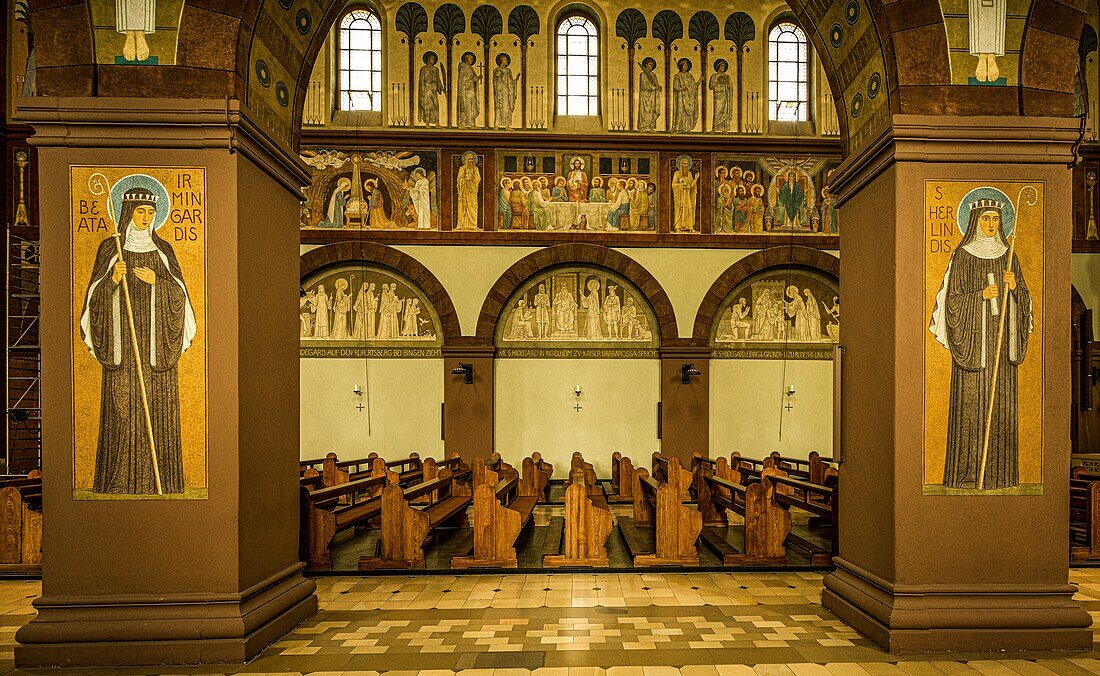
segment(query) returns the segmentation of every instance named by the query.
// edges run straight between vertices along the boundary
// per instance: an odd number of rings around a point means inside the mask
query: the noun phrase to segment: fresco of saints
[[[347,200],[351,187],[351,180],[346,177],[341,177],[337,182],[336,187],[331,195],[325,219],[318,223],[318,227],[333,228],[342,228],[346,227],[345,211]]]
[[[512,179],[505,177],[499,183],[497,210],[500,218],[500,229],[506,230],[511,229],[512,221],[512,211],[510,203],[510,199],[512,188]]]
[[[377,297],[374,292],[376,284],[363,282],[353,307],[355,319],[352,338],[359,340],[372,340],[375,336],[376,313],[378,305]]]
[[[332,302],[326,292],[324,285],[322,284],[317,288],[313,302],[314,314],[314,325],[313,338],[329,338],[329,312],[332,307]]]
[[[494,118],[495,126],[499,129],[511,129],[517,95],[516,90],[520,74],[513,76],[510,67],[510,56],[505,53],[499,53],[496,58],[496,67],[493,72]]]
[[[660,107],[660,96],[663,90],[659,83],[655,72],[657,64],[654,58],[646,57],[641,64],[642,69],[639,76],[639,89],[637,126],[639,131],[652,131],[656,129],[657,121],[661,114]]]
[[[631,196],[629,215],[629,230],[634,231],[648,230],[649,225],[650,201],[646,181],[639,179]]]
[[[150,58],[150,49],[146,38],[146,34],[154,34],[156,26],[156,0],[115,0],[116,31],[125,36],[122,53],[124,60],[132,62],[143,62]]]
[[[584,168],[584,161],[580,157],[576,157],[571,161],[570,170],[567,177],[567,185],[569,201],[574,202],[586,202],[588,197],[589,179],[588,175]]]
[[[776,178],[777,188],[775,193],[774,220],[780,226],[799,226],[806,221],[807,197],[805,188],[799,178],[798,172],[792,168],[785,173],[785,178]]]
[[[476,124],[480,113],[477,89],[481,77],[475,69],[476,55],[472,52],[466,52],[462,55],[458,70],[457,94],[458,92],[457,111],[458,128],[473,128]]]
[[[936,298],[929,330],[952,357],[945,466],[943,485],[950,488],[993,489],[1012,487],[1019,485],[1017,368],[1026,359],[1029,336],[1033,328],[1032,302],[1021,266],[1006,237],[1015,227],[1015,207],[1004,193],[994,188],[979,188],[970,192],[959,205],[957,211],[962,240],[951,256]],[[986,445],[986,423],[993,399],[987,449]],[[1003,321],[1003,340],[998,353],[998,332]],[[984,454],[986,459],[984,477],[980,477]]]
[[[1008,0],[968,0],[969,24],[969,53],[978,59],[974,78],[978,83],[995,82],[1000,78],[1000,72],[995,58],[1005,55],[1006,8]]]
[[[439,96],[445,92],[444,80],[437,64],[438,58],[435,52],[429,51],[422,56],[424,66],[420,68],[418,83],[418,96],[417,101],[418,115],[421,123],[433,127],[439,125]]]
[[[554,326],[555,334],[566,337],[576,337],[577,304],[572,293],[564,284],[559,286],[553,304]]]
[[[457,217],[456,230],[479,230],[479,193],[481,181],[481,175],[477,163],[477,154],[468,151],[462,155],[461,163],[456,175],[457,201]]]
[[[80,319],[81,338],[102,368],[101,404],[93,489],[95,493],[126,494],[184,493],[178,364],[197,334],[197,323],[182,268],[170,243],[156,234],[171,212],[170,198],[164,186],[154,178],[136,173],[117,182],[111,189],[112,214],[118,214],[119,238],[107,237],[98,248]],[[153,448],[160,479],[159,492],[154,470]]]
[[[698,174],[692,172],[693,160],[684,154],[676,159],[677,169],[672,178],[672,187],[674,212],[673,233],[695,232],[698,183]]]
[[[714,64],[715,73],[710,76],[709,83],[709,88],[713,93],[713,115],[712,130],[716,132],[729,132],[732,118],[732,101],[733,83],[728,71],[728,62],[724,59],[717,59]]]
[[[417,229],[423,230],[432,229],[431,196],[430,184],[425,171],[422,167],[415,167],[411,173],[410,180],[411,184],[407,191],[416,215]]]
[[[672,132],[689,132],[694,130],[698,121],[698,95],[703,79],[696,80],[691,74],[692,63],[689,59],[681,58],[677,63],[678,70],[673,80],[673,93],[674,101],[672,125]]]
[[[589,280],[587,284],[588,294],[582,294],[581,303],[586,312],[584,337],[590,340],[603,339],[601,321],[600,282],[594,278]]]

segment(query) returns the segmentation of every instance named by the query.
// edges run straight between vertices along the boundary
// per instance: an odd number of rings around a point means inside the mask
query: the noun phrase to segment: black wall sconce
[[[691,384],[691,378],[701,376],[702,374],[700,370],[695,367],[694,363],[690,363],[681,365],[681,383],[685,385]]]
[[[473,365],[468,363],[459,363],[451,372],[452,375],[464,375],[464,384],[469,385],[473,383]]]

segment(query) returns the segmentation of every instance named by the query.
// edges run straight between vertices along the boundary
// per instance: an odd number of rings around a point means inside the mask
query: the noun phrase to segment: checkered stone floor
[[[380,674],[399,676],[863,676],[871,675],[926,676],[971,673],[998,676],[1100,675],[1100,651],[1054,659],[1045,654],[1004,656],[952,655],[913,659],[887,655],[820,606],[821,574],[797,573],[604,574],[352,577],[326,577],[317,579],[321,611],[248,665],[203,666],[163,672],[139,669],[79,672],[83,674],[226,673],[257,674]],[[34,612],[29,602],[40,592],[39,582],[0,581],[0,674],[13,673],[14,633]],[[1078,599],[1100,624],[1100,569],[1071,570],[1071,581],[1079,586]]]

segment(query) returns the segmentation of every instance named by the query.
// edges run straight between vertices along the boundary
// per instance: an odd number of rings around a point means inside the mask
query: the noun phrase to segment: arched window
[[[377,14],[368,8],[356,8],[343,16],[340,22],[338,39],[339,55],[339,109],[349,111],[382,111],[382,46],[381,23]]]
[[[773,26],[769,34],[769,121],[807,121],[809,110],[809,88],[808,45],[806,35],[800,27],[789,21],[781,21]]]
[[[557,114],[564,115],[594,116],[599,114],[599,34],[596,24],[589,18],[581,14],[570,14],[559,22],[557,30]]]

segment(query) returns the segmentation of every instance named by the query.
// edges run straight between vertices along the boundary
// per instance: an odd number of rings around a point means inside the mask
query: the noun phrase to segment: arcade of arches
[[[1083,565],[1100,558],[1100,452],[1094,308],[1100,308],[1098,3],[1081,0],[749,0],[718,7],[598,0],[493,3],[374,0],[13,0],[5,14],[4,102],[8,431],[0,498],[0,571],[37,581],[0,581],[19,668],[256,663],[268,671],[585,667],[758,665],[903,662],[902,653],[999,654],[1004,669],[1100,672],[1091,629],[1098,581]]]

